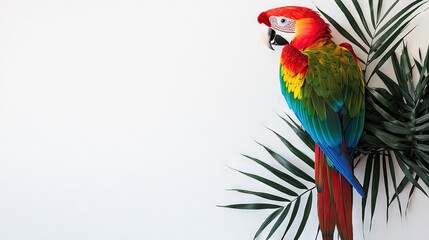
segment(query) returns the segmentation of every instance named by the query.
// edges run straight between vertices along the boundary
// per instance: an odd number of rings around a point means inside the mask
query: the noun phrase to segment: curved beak
[[[276,46],[283,46],[289,44],[289,42],[284,38],[276,33],[274,29],[270,28],[268,28],[268,32],[264,34],[263,33],[263,38],[264,42],[268,48],[274,50],[273,45]]]

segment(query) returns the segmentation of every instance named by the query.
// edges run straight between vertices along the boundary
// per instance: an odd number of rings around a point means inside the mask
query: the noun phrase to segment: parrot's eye
[[[284,27],[291,23],[295,22],[294,21],[290,19],[284,18],[280,18],[276,21],[278,22],[278,26],[280,27]]]
[[[295,21],[291,19],[284,17],[276,17],[272,16],[269,20],[273,28],[280,31],[290,33],[294,33],[295,31]]]

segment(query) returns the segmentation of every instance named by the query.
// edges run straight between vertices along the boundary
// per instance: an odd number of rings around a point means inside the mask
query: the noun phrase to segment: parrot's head
[[[258,23],[265,24],[268,28],[268,32],[264,32],[264,40],[269,48],[273,49],[272,45],[282,45],[291,44],[298,49],[301,50],[311,45],[319,39],[324,38],[331,38],[329,26],[320,16],[318,13],[309,8],[296,6],[287,6],[272,9],[262,12],[258,17]]]

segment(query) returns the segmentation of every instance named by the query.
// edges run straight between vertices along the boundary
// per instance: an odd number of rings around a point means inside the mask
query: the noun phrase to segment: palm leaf
[[[335,0],[336,5],[344,15],[353,32],[351,32],[345,29],[339,22],[335,20],[319,8],[320,13],[329,21],[334,28],[349,41],[361,50],[366,56],[359,56],[359,59],[367,59],[361,62],[364,64],[364,71],[367,77],[366,83],[369,83],[371,79],[386,62],[394,52],[394,51],[408,34],[412,30],[407,30],[407,28],[414,18],[422,12],[417,12],[428,2],[423,0],[416,0],[402,8],[397,7],[398,0],[393,3],[386,11],[383,11],[383,1],[379,0],[377,5],[373,0],[369,0],[369,5],[372,27],[370,28],[361,7],[361,3],[356,0],[351,0],[354,8],[353,12],[341,0]],[[393,9],[396,14],[389,16]],[[365,34],[360,26],[365,29],[366,35]],[[355,21],[359,18],[359,22]],[[372,69],[369,65],[373,65]],[[383,20],[388,19],[387,22]],[[373,69],[370,71],[366,70]]]
[[[267,187],[267,191],[257,191],[241,189],[231,189],[229,190],[257,197],[267,201],[266,203],[260,202],[254,203],[234,204],[220,206],[222,207],[245,210],[272,210],[255,233],[254,238],[258,238],[265,230],[269,229],[267,239],[271,238],[274,233],[278,231],[281,225],[287,225],[284,234],[288,233],[294,222],[300,223],[294,237],[299,237],[302,233],[309,217],[313,200],[312,196],[312,192],[315,188],[314,179],[302,169],[297,167],[292,161],[284,157],[279,153],[274,151],[264,144],[258,143],[279,165],[270,164],[268,160],[263,160],[243,154],[244,157],[261,167],[270,174],[269,178],[257,174],[236,170],[245,176],[257,181]],[[308,171],[314,171],[314,162],[306,155],[302,151],[295,147],[287,140],[274,130],[269,129],[284,145],[289,151],[309,167]],[[299,136],[303,136],[303,140],[308,139],[308,134],[293,121],[289,122],[285,117],[280,116],[284,121],[286,126],[293,128],[293,132]],[[305,204],[300,200],[307,195],[309,195]],[[302,182],[306,181],[311,183],[310,188]],[[298,214],[301,208],[303,209],[303,215]],[[270,230],[268,226],[274,222]],[[285,186],[290,185],[291,187]]]
[[[419,111],[420,107],[424,106],[428,93],[428,82],[422,82],[427,78],[428,72],[423,67],[422,58],[420,55],[420,61],[413,61],[420,63],[414,65],[415,66],[421,65],[418,70],[419,76],[415,78],[418,82],[414,88],[413,65],[406,45],[405,44],[399,57],[395,54],[391,56],[396,81],[383,72],[378,71],[377,74],[385,85],[388,91],[377,88],[368,88],[367,103],[367,113],[371,116],[380,116],[366,119],[365,132],[369,137],[362,138],[363,146],[368,146],[373,143],[374,138],[379,140],[377,146],[366,150],[377,152],[382,152],[387,156],[381,159],[383,168],[383,174],[387,175],[387,170],[385,166],[389,166],[390,179],[388,176],[383,176],[385,184],[385,193],[389,202],[388,207],[396,199],[398,203],[399,212],[402,214],[402,207],[399,196],[405,189],[408,184],[411,184],[411,189],[408,195],[407,208],[415,189],[420,190],[423,194],[427,195],[420,182],[422,182],[429,187],[429,163],[427,151],[429,151],[429,115],[426,109]],[[396,183],[396,174],[394,168],[394,159],[402,172],[403,177],[398,186]],[[368,172],[366,168],[365,177],[377,178],[377,171]],[[388,178],[394,185],[393,195],[389,196]],[[376,190],[374,184],[371,194],[374,194]],[[396,156],[393,159],[391,155]]]

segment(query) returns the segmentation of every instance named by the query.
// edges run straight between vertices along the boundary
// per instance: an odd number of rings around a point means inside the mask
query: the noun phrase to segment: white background
[[[242,211],[219,208],[215,205],[258,201],[256,197],[225,191],[230,188],[247,188],[265,190],[263,186],[229,168],[236,168],[263,174],[261,169],[242,157],[241,153],[267,157],[254,139],[280,151],[284,148],[264,126],[274,128],[287,136],[287,130],[277,115],[287,110],[278,86],[278,52],[269,51],[261,42],[259,25],[256,20],[258,13],[273,7],[296,4],[314,6],[310,1],[234,1],[218,0],[208,1],[186,0],[182,1],[94,0],[1,0],[0,5],[0,240],[113,239],[195,239],[250,240],[269,212]],[[401,220],[394,204],[390,213],[390,222],[386,226],[384,198],[380,197],[372,231],[365,225],[365,239],[425,239],[429,234],[429,200],[417,192],[406,217]],[[428,41],[427,24],[421,24],[408,39],[410,49],[426,48]],[[362,225],[360,221],[360,199],[355,195],[355,239],[363,239]],[[345,22],[331,0],[323,0],[315,4]],[[314,239],[317,222],[313,211],[309,225],[301,239]],[[429,18],[426,13],[415,22],[428,22]]]

